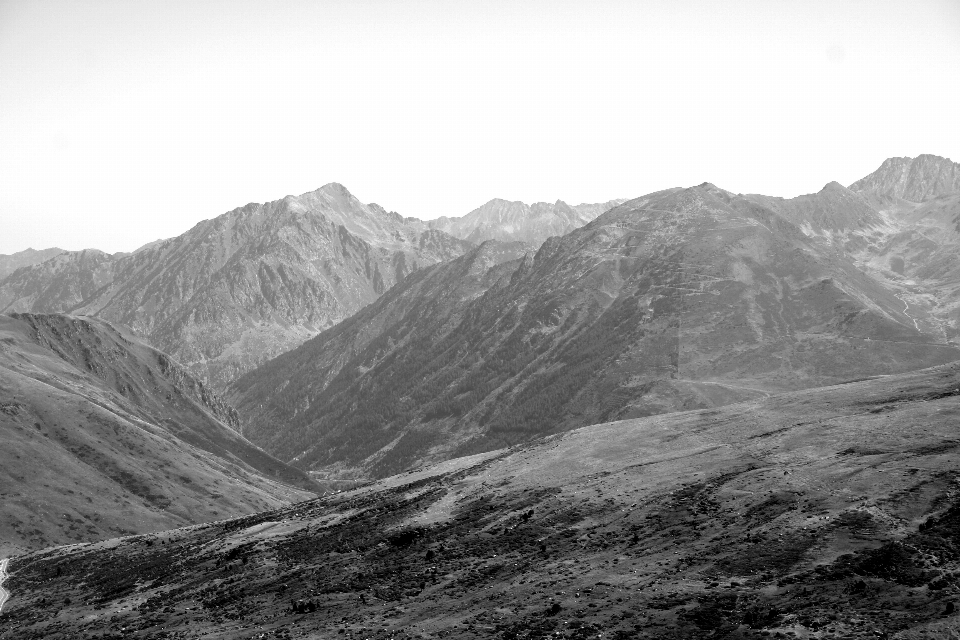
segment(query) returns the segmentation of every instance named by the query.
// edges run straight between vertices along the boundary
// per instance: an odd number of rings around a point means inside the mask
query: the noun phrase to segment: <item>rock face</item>
[[[0,317],[0,438],[0,467],[5,473],[0,511],[0,555],[52,545],[103,539],[123,534],[158,530],[256,511],[307,497],[316,486],[306,475],[272,458],[237,433],[237,412],[167,356],[100,320],[60,315],[19,314]]]
[[[960,627],[953,605],[960,576],[960,502],[957,491],[960,367],[955,364],[913,373],[785,394],[707,411],[696,411],[590,426],[516,448],[455,460],[291,507],[204,526],[97,544],[53,549],[12,558],[7,585],[15,597],[4,608],[0,640],[24,640],[125,637],[486,638],[645,638],[652,639],[763,638],[950,638]]]
[[[609,209],[621,204],[625,200],[614,200],[602,203],[571,206],[560,200],[552,204],[540,202],[529,205],[521,202],[495,199],[463,216],[453,218],[443,217],[427,222],[430,228],[442,230],[452,235],[477,244],[487,240],[520,241],[538,248],[548,237],[562,235],[581,227]]]
[[[192,373],[216,386],[274,356],[348,317],[418,268],[460,255],[471,245],[440,231],[428,229],[424,223],[389,212],[375,204],[363,205],[341,185],[331,184],[316,191],[264,204],[251,204],[203,222],[181,236],[151,244],[131,254],[114,256],[68,253],[40,265],[18,271],[0,283],[0,310],[69,311],[123,324],[188,367]]]
[[[624,203],[568,235],[548,240],[535,254],[483,270],[486,247],[410,279],[348,321],[235,382],[229,396],[244,417],[244,433],[273,454],[301,466],[358,475],[385,476],[422,463],[511,444],[589,424],[679,410],[717,406],[778,391],[838,383],[866,376],[907,371],[960,358],[960,350],[921,331],[895,294],[857,268],[842,249],[809,234],[774,210],[706,183],[694,188],[659,192]],[[842,199],[861,201],[838,185]]]
[[[64,252],[64,250],[57,248],[53,248],[41,250],[36,250],[29,248],[25,250],[14,254],[6,255],[0,255],[0,281],[14,271],[22,267],[38,264]]]
[[[886,199],[894,198],[919,203],[947,194],[960,191],[960,165],[948,159],[933,155],[925,154],[915,158],[899,157],[886,159],[877,171],[850,185],[852,191],[871,193]]]

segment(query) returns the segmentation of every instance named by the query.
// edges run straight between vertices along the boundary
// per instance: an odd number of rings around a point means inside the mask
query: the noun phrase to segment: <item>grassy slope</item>
[[[123,336],[104,322],[52,315],[42,316],[0,317],[0,438],[0,555],[65,543],[103,539],[119,535],[164,529],[276,507],[311,494],[293,485],[312,486],[308,478],[258,450],[227,425],[233,411],[161,353]]]
[[[960,363],[917,372],[785,394],[721,408],[629,420],[583,428],[507,450],[454,460],[344,493],[245,518],[147,536],[45,551],[13,558],[9,586],[12,592],[0,639],[108,637],[125,627],[125,637],[253,638],[258,637],[558,637],[745,638],[791,631],[799,637],[944,637],[960,628],[960,616],[945,614],[960,585],[960,478],[956,426],[960,413]]]

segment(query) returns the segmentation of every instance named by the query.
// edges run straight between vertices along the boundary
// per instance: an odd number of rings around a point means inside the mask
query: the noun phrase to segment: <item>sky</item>
[[[848,184],[876,169],[886,157],[932,153],[960,161],[960,1],[718,0],[546,2],[392,1],[302,2],[0,0],[0,254],[49,247],[130,251],[153,240],[179,235],[198,222],[251,202],[265,202],[339,181],[362,201],[422,219],[462,215],[493,198],[534,201],[598,202],[708,181],[730,191],[790,197],[817,191],[830,180]]]

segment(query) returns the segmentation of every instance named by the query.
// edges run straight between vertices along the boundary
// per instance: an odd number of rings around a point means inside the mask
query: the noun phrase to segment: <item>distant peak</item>
[[[832,191],[846,191],[845,187],[839,183],[835,181],[829,181],[821,190],[821,192]]]
[[[347,198],[354,198],[353,194],[342,184],[335,182],[331,182],[321,187],[313,192],[311,193],[323,193],[334,197]]]

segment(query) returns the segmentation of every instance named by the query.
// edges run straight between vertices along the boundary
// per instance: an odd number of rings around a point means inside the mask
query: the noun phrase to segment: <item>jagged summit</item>
[[[850,185],[851,190],[884,198],[892,198],[914,202],[923,202],[953,192],[960,191],[960,165],[946,158],[930,154],[922,154],[915,158],[903,157],[894,157],[886,159],[876,171]]]

